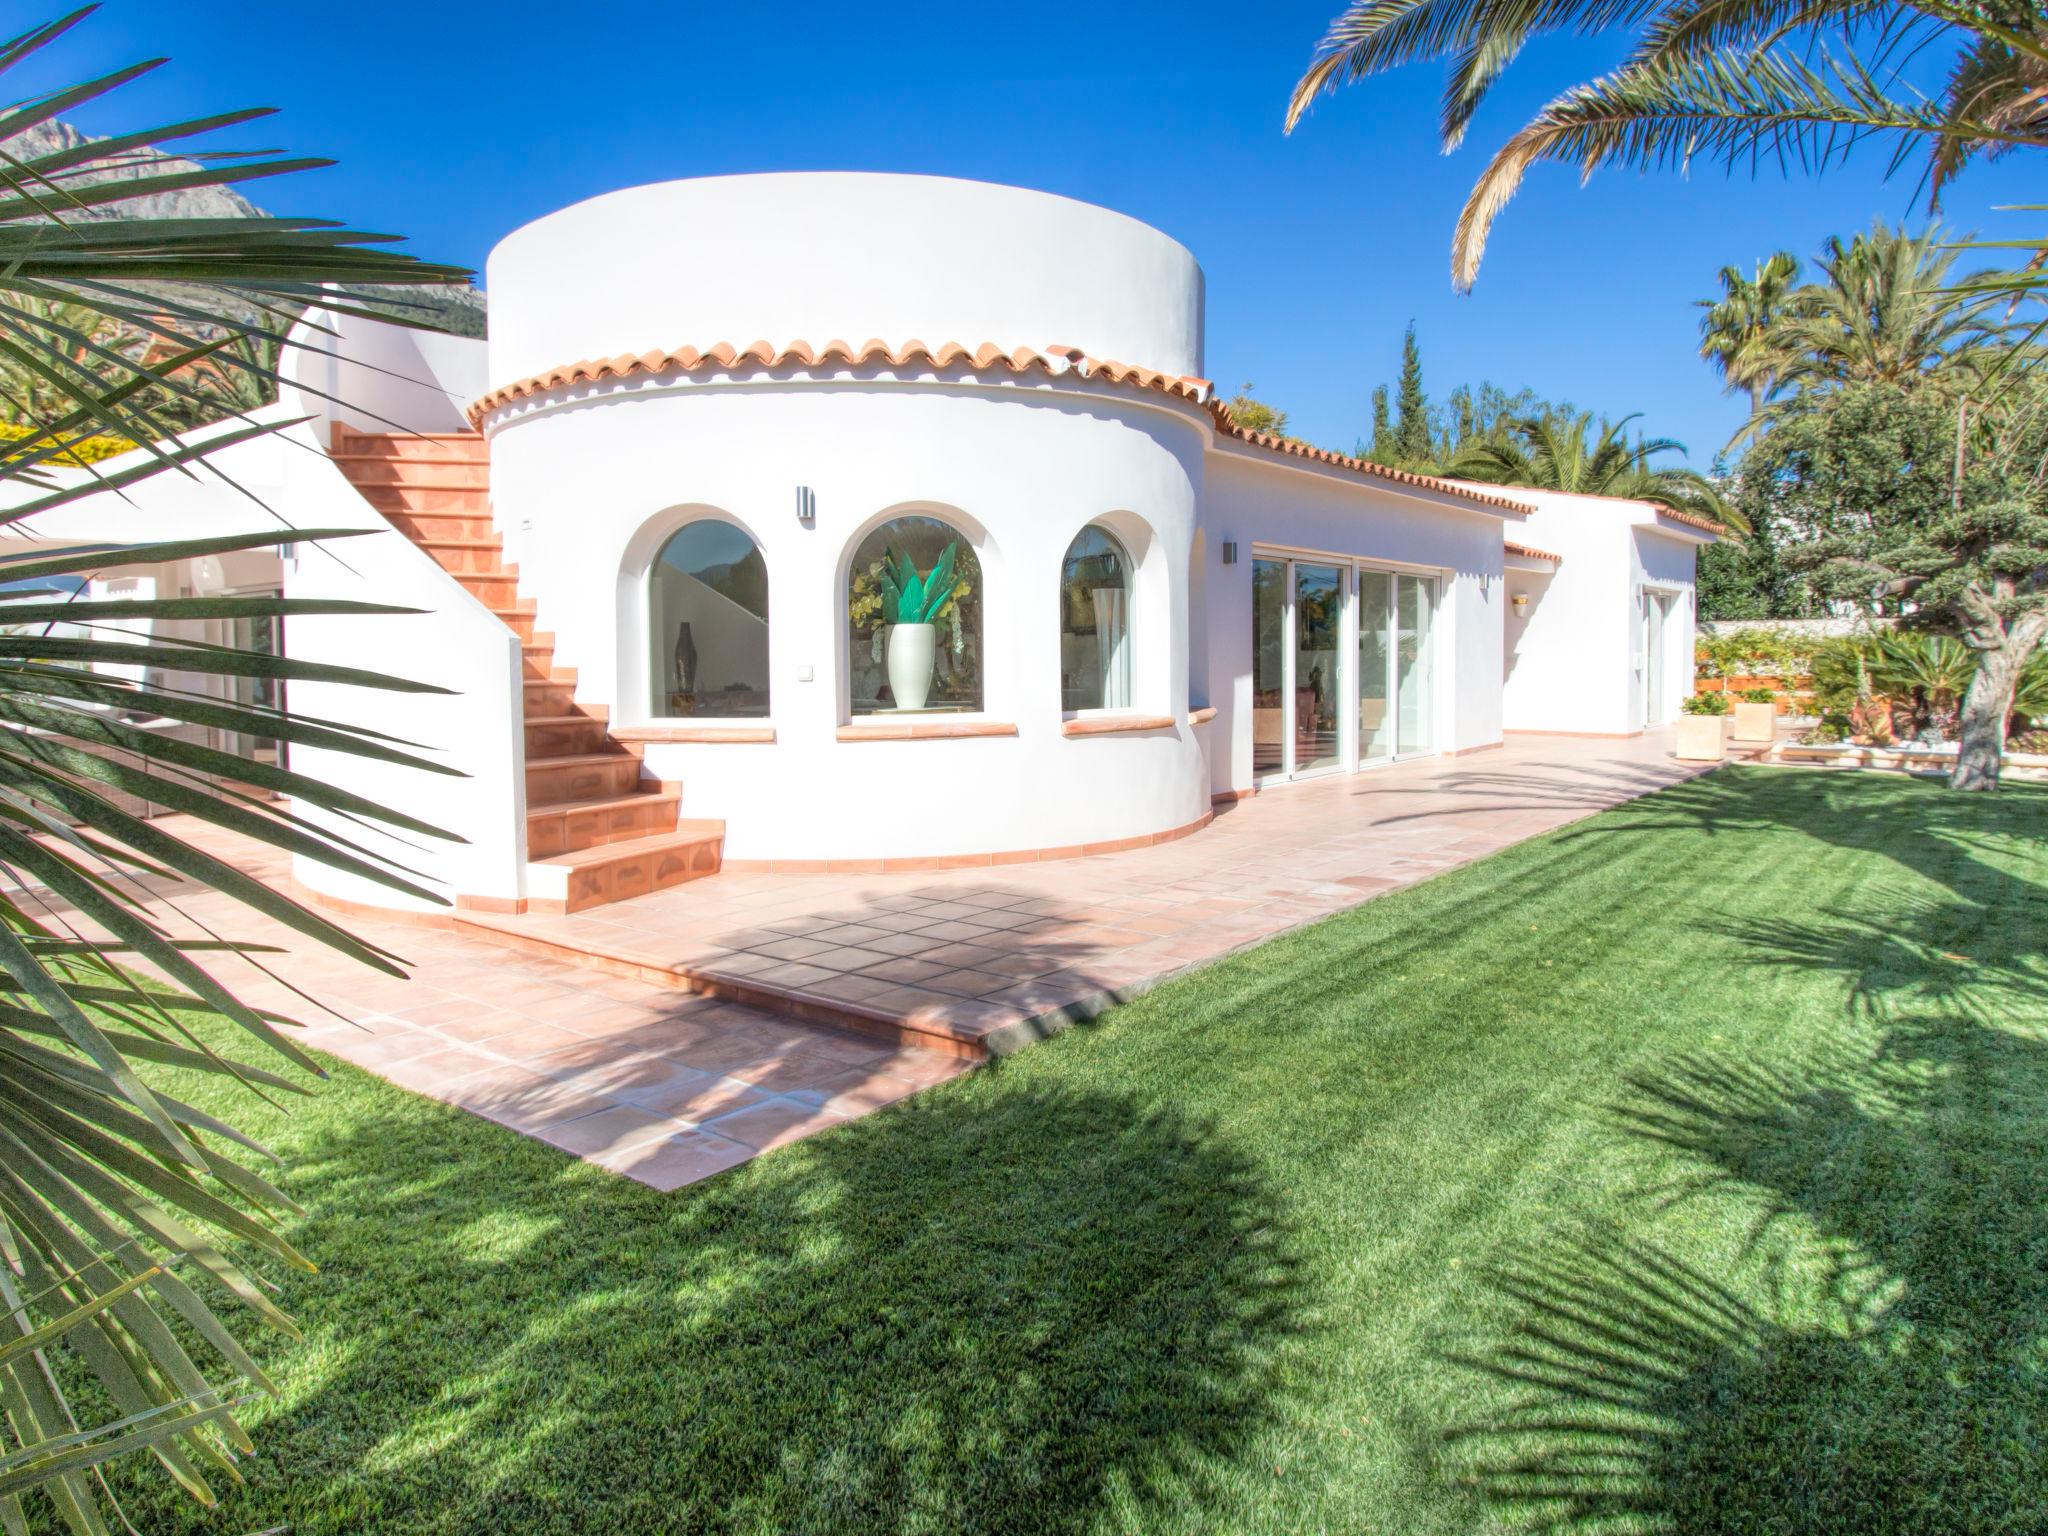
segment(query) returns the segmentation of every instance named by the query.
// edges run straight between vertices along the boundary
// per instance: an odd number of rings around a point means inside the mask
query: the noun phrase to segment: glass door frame
[[[1262,561],[1286,566],[1281,617],[1282,700],[1281,705],[1282,762],[1279,769],[1260,773],[1254,764],[1253,783],[1263,786],[1358,772],[1439,755],[1444,749],[1436,745],[1403,752],[1399,735],[1399,578],[1406,577],[1427,585],[1431,620],[1421,657],[1427,684],[1432,738],[1437,736],[1439,681],[1436,672],[1442,616],[1443,569],[1403,565],[1361,557],[1256,545],[1251,552],[1252,565]],[[1298,570],[1302,565],[1337,570],[1340,578],[1339,651],[1344,695],[1338,707],[1339,746],[1336,762],[1306,769],[1297,764],[1296,684],[1298,644],[1296,598]],[[1362,696],[1359,623],[1361,581],[1376,577],[1388,582],[1388,643],[1385,648],[1385,699],[1394,750],[1382,757],[1361,760],[1360,711]],[[1255,618],[1252,641],[1255,654],[1258,642]]]

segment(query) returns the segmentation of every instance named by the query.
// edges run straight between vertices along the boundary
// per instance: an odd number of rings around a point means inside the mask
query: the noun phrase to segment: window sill
[[[1072,718],[1062,723],[1062,734],[1068,737],[1083,737],[1108,734],[1144,732],[1173,729],[1177,723],[1171,715],[1107,715]]]
[[[1190,726],[1206,724],[1215,717],[1217,710],[1215,706],[1206,706],[1196,709],[1192,709],[1189,714],[1189,722]]]
[[[653,722],[647,724],[619,726],[608,732],[614,739],[628,743],[772,743],[777,739],[773,726],[712,725]]]
[[[1015,723],[972,720],[968,721],[910,720],[900,721],[866,720],[838,727],[835,739],[842,742],[925,740],[988,737],[1013,737],[1019,734]]]

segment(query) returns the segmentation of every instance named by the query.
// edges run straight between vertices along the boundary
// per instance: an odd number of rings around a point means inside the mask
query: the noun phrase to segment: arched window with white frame
[[[1062,564],[1059,595],[1061,702],[1065,713],[1129,708],[1133,703],[1131,602],[1133,563],[1124,545],[1100,525],[1084,527],[1069,545]]]
[[[701,518],[683,525],[664,542],[651,565],[648,583],[651,655],[651,715],[657,718],[759,719],[770,713],[770,674],[768,576],[761,549],[745,530],[720,518]]]
[[[971,539],[953,524],[929,513],[896,517],[869,532],[856,547],[847,574],[848,702],[850,715],[977,712],[983,705],[982,569]]]

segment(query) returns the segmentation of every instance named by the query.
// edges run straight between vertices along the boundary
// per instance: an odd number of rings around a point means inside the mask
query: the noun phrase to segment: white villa
[[[1654,505],[1430,480],[1240,429],[1204,374],[1204,278],[1193,254],[1122,214],[1029,190],[912,175],[779,174],[668,182],[600,196],[513,231],[489,258],[490,340],[464,340],[350,319],[301,333],[273,419],[303,423],[223,452],[222,469],[293,528],[371,528],[374,536],[165,568],[109,570],[97,592],[270,591],[407,604],[421,617],[294,620],[285,635],[216,636],[441,684],[445,697],[294,684],[293,711],[360,720],[431,749],[466,777],[443,777],[302,749],[293,764],[460,834],[464,843],[380,844],[459,906],[487,912],[569,912],[725,869],[872,871],[1071,858],[1200,833],[1219,801],[1420,756],[1486,752],[1512,731],[1625,737],[1671,720],[1691,682],[1694,558],[1712,527]],[[42,540],[118,542],[261,527],[262,512],[226,482],[171,475],[38,521]],[[391,893],[308,862],[297,877],[329,899],[391,906]]]

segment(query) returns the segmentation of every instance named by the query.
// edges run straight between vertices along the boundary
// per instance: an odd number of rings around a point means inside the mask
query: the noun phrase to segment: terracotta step
[[[334,454],[355,457],[374,456],[386,459],[458,459],[475,462],[488,462],[488,444],[480,434],[472,432],[446,434],[361,433],[341,428],[336,435]]]
[[[604,750],[608,741],[606,721],[577,715],[537,716],[528,712],[523,725],[526,752],[529,762],[574,755],[599,753]]]
[[[535,806],[631,794],[640,781],[641,765],[639,759],[629,754],[598,752],[535,759],[529,757],[525,769],[528,805]]]
[[[593,847],[675,831],[680,819],[681,797],[679,790],[642,785],[640,793],[530,807],[526,819],[527,851],[528,859],[542,859]]]
[[[484,460],[409,458],[392,458],[379,455],[337,453],[331,456],[351,482],[359,486],[415,485],[488,490],[490,465]]]
[[[425,538],[413,540],[445,569],[454,574],[470,571],[487,572],[516,572],[516,567],[503,561],[501,540],[495,537],[446,539]]]
[[[443,542],[451,540],[482,540],[494,536],[494,525],[487,509],[480,511],[420,510],[406,511],[380,508],[393,526],[415,542]]]
[[[538,680],[559,680],[559,670],[553,666],[554,647],[552,634],[537,634],[531,638],[520,640],[523,667],[522,682]]]
[[[505,609],[493,607],[491,611],[523,641],[531,639],[534,632],[533,626],[535,617],[529,602],[524,609]]]
[[[358,491],[370,505],[383,512],[437,512],[488,519],[488,493],[486,488],[395,485],[360,485]]]
[[[597,719],[608,719],[608,706],[596,704],[579,704],[575,698],[573,685],[542,678],[524,679],[524,711],[527,718],[578,714]]]
[[[565,914],[662,890],[717,872],[720,866],[724,825],[717,821],[684,821],[672,832],[593,847],[527,865],[528,910],[533,912]]]
[[[519,611],[517,596],[518,578],[514,572],[501,571],[452,573],[460,584],[488,607],[509,611]]]

